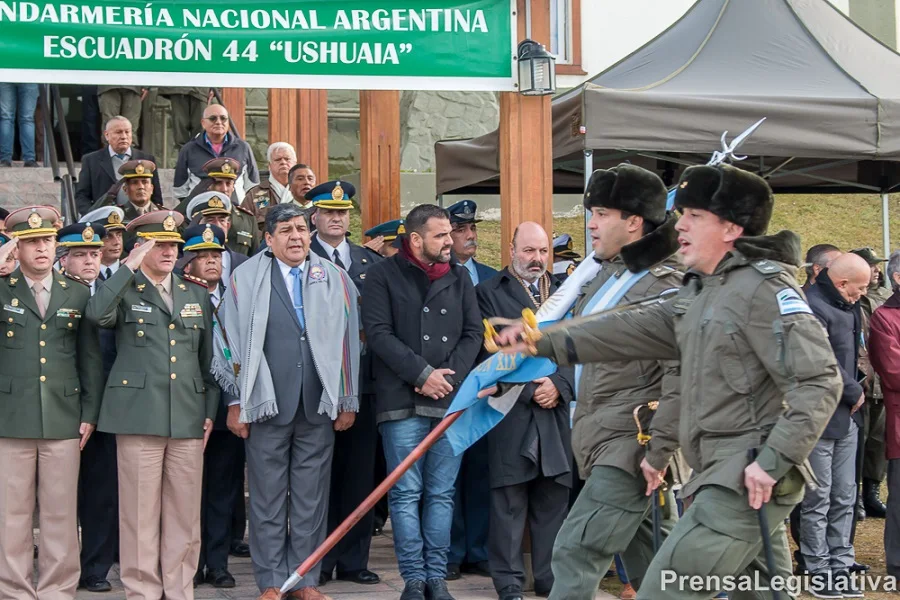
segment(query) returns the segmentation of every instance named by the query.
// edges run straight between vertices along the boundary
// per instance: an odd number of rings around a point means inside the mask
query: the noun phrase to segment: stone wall
[[[494,130],[499,124],[499,98],[495,93],[406,91],[401,93],[401,170],[413,172],[432,172],[434,168],[434,143],[440,139],[473,137]],[[328,93],[329,111],[329,147],[330,179],[359,171],[359,95],[356,91],[332,90]],[[261,168],[265,168],[265,152],[268,142],[267,89],[247,89],[247,123],[245,137],[253,148]]]

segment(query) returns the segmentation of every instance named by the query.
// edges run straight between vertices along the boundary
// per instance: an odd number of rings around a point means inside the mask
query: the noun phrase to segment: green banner
[[[78,0],[22,1],[0,0],[0,81],[155,86],[294,87],[337,89],[389,89],[514,90],[514,0],[296,0],[292,1],[250,0],[234,3],[191,0]]]

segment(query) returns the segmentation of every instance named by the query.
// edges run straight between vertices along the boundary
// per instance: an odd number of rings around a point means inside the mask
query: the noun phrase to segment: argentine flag
[[[536,379],[556,373],[557,365],[547,358],[532,357],[524,354],[505,354],[498,352],[472,370],[463,382],[445,416],[465,411],[448,429],[445,434],[455,454],[459,455],[499,423],[514,405],[524,385]],[[593,251],[576,269],[564,283],[541,307],[536,315],[539,326],[542,328],[566,317],[574,304],[583,285],[594,278],[600,270],[600,264],[593,259]],[[477,398],[479,391],[501,382],[517,384],[500,397]]]

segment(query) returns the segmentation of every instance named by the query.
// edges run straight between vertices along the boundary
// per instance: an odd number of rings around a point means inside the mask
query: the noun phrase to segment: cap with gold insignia
[[[59,212],[54,208],[47,206],[31,206],[12,211],[5,220],[5,227],[8,234],[21,239],[56,236],[58,230],[53,226],[60,218]]]
[[[555,260],[576,260],[581,258],[580,254],[574,251],[572,237],[568,234],[563,234],[553,239],[553,254]]]
[[[158,210],[139,216],[128,223],[126,230],[135,233],[139,238],[151,239],[161,242],[168,242],[185,243],[179,234],[178,229],[184,222],[184,216],[177,212],[162,210]]]
[[[116,206],[104,206],[89,212],[79,219],[79,223],[92,223],[94,227],[101,226],[107,231],[124,230],[126,225],[123,223],[124,215],[124,210]]]
[[[459,226],[481,222],[481,220],[476,218],[477,204],[471,200],[462,200],[446,208],[450,215],[451,224],[454,228]]]
[[[201,167],[207,177],[215,179],[227,179],[236,180],[240,174],[241,168],[241,163],[235,159],[227,157],[221,157],[210,160]]]
[[[152,178],[157,168],[156,164],[151,161],[144,159],[139,159],[126,162],[119,167],[118,172],[124,179],[143,178]]]
[[[336,181],[330,181],[321,184],[313,188],[305,194],[305,199],[313,202],[317,208],[336,210],[348,210],[352,208],[353,204],[351,201],[355,194],[355,188],[350,182]]]
[[[220,227],[210,224],[199,224],[188,227],[184,232],[185,244],[184,249],[185,253],[190,252],[196,252],[204,250],[213,250],[224,251],[225,233]]]
[[[86,247],[101,247],[103,244],[102,240],[106,235],[106,230],[102,225],[78,222],[58,230],[57,239],[59,245],[67,248]]]
[[[406,233],[405,225],[403,219],[397,219],[382,223],[366,231],[364,235],[372,238],[380,236],[383,236],[385,241],[387,242],[395,240],[398,236]]]
[[[857,255],[864,259],[871,267],[887,261],[887,259],[879,257],[872,247],[864,247],[851,250],[849,252]]]
[[[199,194],[190,201],[185,210],[187,219],[190,220],[198,213],[204,216],[220,215],[227,216],[231,214],[232,204],[230,199],[227,195],[220,192],[206,192]]]

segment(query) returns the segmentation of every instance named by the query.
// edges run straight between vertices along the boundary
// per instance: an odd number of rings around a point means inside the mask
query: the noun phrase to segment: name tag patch
[[[152,312],[152,307],[143,305],[132,305],[131,308],[132,311],[144,313],[148,313]]]
[[[189,303],[184,305],[184,306],[180,313],[181,317],[203,317],[202,307],[197,303]]]
[[[787,288],[777,293],[776,296],[780,314],[783,316],[800,313],[813,314],[805,300],[800,296],[798,292],[790,288]]]
[[[19,307],[15,307],[8,305],[4,305],[4,310],[16,314],[21,315],[25,312],[23,308]]]

